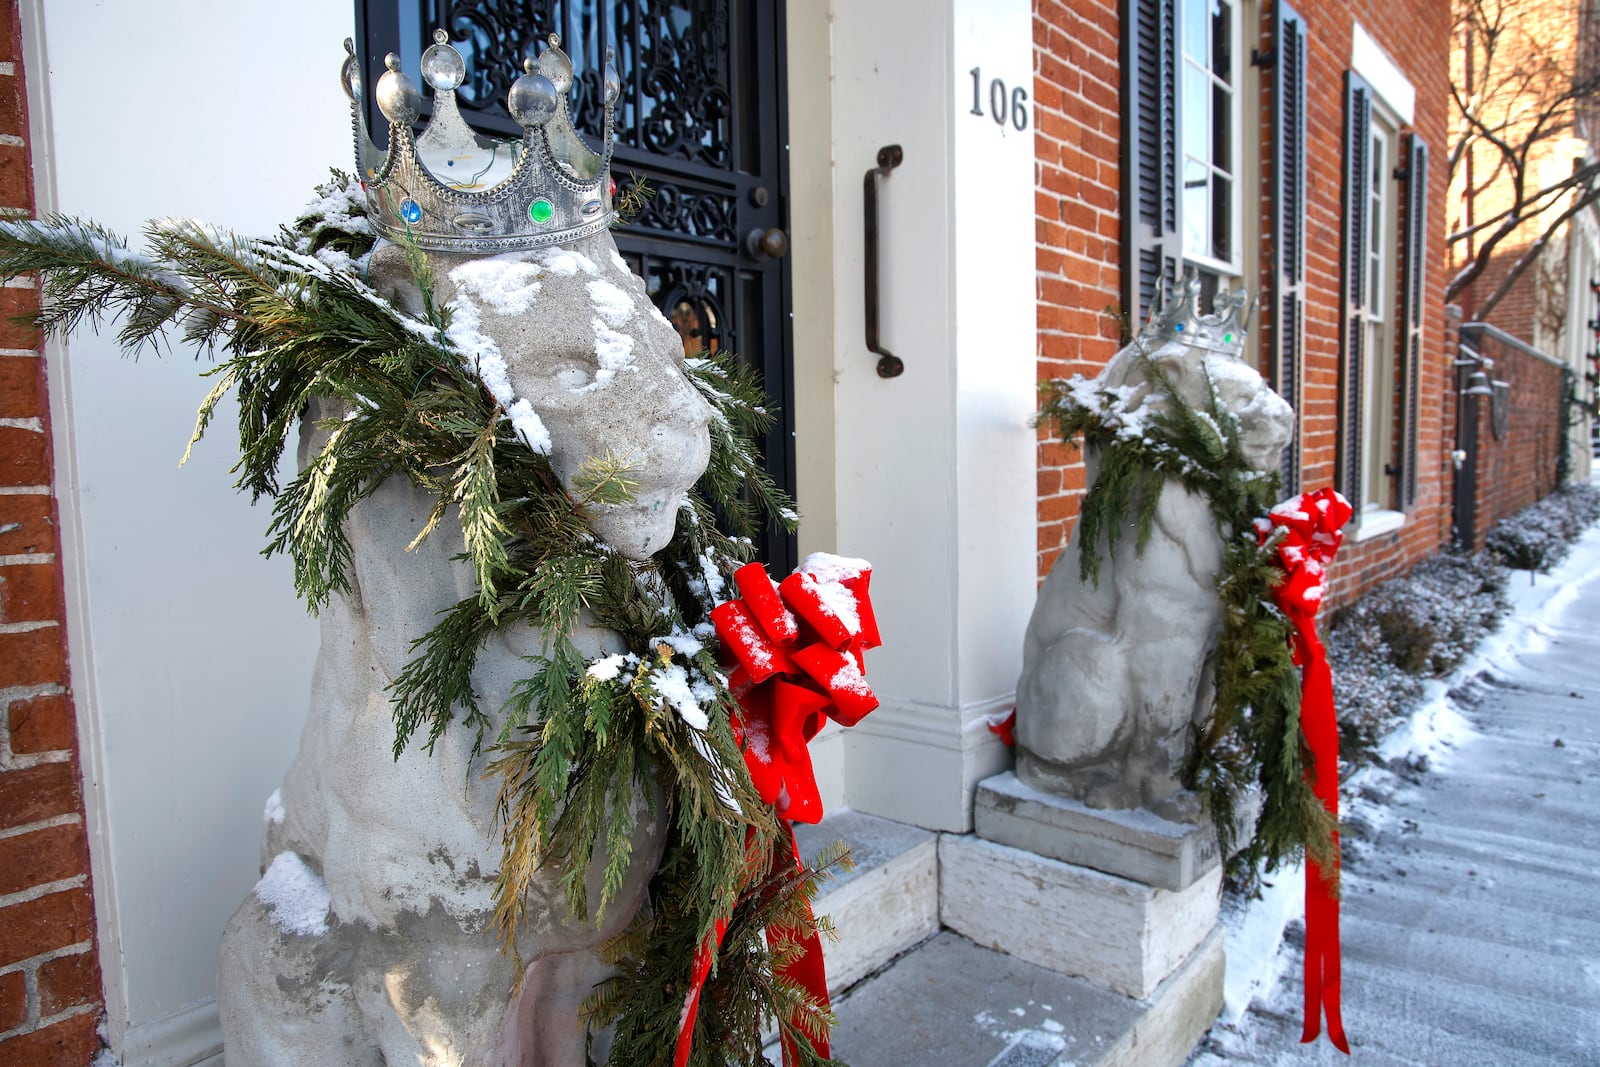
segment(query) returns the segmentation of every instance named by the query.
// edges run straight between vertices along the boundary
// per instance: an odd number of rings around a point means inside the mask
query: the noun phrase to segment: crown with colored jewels
[[[1152,350],[1170,341],[1177,341],[1192,347],[1214,351],[1238,358],[1244,342],[1254,304],[1242,288],[1219,293],[1214,299],[1212,315],[1199,314],[1201,285],[1198,276],[1191,271],[1175,287],[1170,298],[1164,299],[1160,290],[1152,304],[1149,321],[1140,332],[1139,340]]]
[[[609,166],[613,148],[613,117],[621,83],[608,49],[605,66],[603,155],[590,150],[573,127],[566,102],[573,83],[573,66],[554,33],[537,61],[530,57],[508,93],[508,110],[524,131],[521,141],[501,142],[472,131],[458,111],[455,90],[466,78],[466,64],[441,28],[421,58],[422,74],[435,91],[433,115],[420,137],[411,128],[420,116],[422,100],[416,85],[400,69],[399,57],[390,52],[374,96],[390,125],[388,151],[378,149],[369,136],[364,111],[361,73],[352,40],[346,39],[341,79],[352,106],[358,172],[367,195],[369,219],[382,236],[398,241],[408,238],[424,249],[451,252],[500,252],[551,245],[595,234],[608,227],[612,218]]]

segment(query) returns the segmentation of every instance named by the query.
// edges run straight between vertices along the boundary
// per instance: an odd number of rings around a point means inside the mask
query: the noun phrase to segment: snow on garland
[[[52,335],[116,320],[121,346],[136,351],[176,341],[222,361],[202,373],[217,380],[199,411],[193,441],[203,436],[223,395],[239,397],[237,489],[273,501],[266,552],[290,557],[297,593],[314,613],[347,587],[351,548],[342,526],[351,509],[389,477],[404,477],[437,500],[420,537],[434,536],[446,512],[458,513],[478,592],[442,614],[390,687],[398,751],[413,743],[429,749],[447,727],[472,729],[501,785],[502,864],[495,884],[496,926],[513,953],[530,878],[541,864],[600,854],[608,857],[598,900],[589,900],[585,863],[566,862],[563,888],[578,921],[604,916],[629,867],[638,806],[666,825],[666,848],[651,888],[652,905],[606,951],[620,973],[584,1006],[597,1024],[616,1023],[611,1062],[672,1046],[696,949],[716,928],[724,930],[716,972],[706,983],[694,1067],[758,1061],[765,1019],[775,1019],[804,1067],[827,1064],[810,1046],[831,1021],[825,1005],[781,975],[787,949],[763,943],[767,926],[815,933],[807,902],[827,868],[849,861],[831,850],[814,867],[776,868],[752,890],[747,856],[771,854],[785,828],[752,787],[731,724],[738,707],[719,668],[708,619],[731,573],[751,555],[749,536],[765,521],[793,530],[792,502],[766,477],[753,444],[771,424],[759,383],[730,358],[690,360],[686,374],[713,409],[710,462],[702,486],[683,499],[673,540],[646,563],[631,562],[594,537],[585,510],[628,501],[635,487],[623,459],[595,456],[565,488],[548,462],[548,435],[528,401],[510,395],[501,364],[475,331],[471,302],[534,300],[538,271],[583,271],[577,258],[545,253],[481,278],[452,277],[468,298],[436,306],[428,260],[413,247],[406,251],[423,297],[424,317],[406,315],[364,284],[361,270],[375,242],[358,182],[337,172],[301,217],[271,238],[240,237],[189,220],[156,220],[145,225],[146,255],[98,224],[66,217],[0,223],[0,278],[38,272],[44,296],[36,324]],[[478,702],[469,678],[478,653],[494,632],[517,623],[540,630],[545,643],[511,696],[500,728]],[[288,484],[279,484],[280,459],[312,400],[340,414],[323,450]],[[317,897],[295,871],[281,870],[259,889],[298,930],[315,934]],[[600,373],[627,365],[615,293],[590,287]],[[588,663],[572,641],[581,604],[595,624],[618,633],[627,650]],[[718,530],[716,511],[734,528],[733,537]]]
[[[1308,853],[1332,870],[1333,823],[1306,781],[1300,723],[1300,678],[1290,653],[1288,622],[1273,601],[1273,591],[1284,575],[1275,560],[1282,530],[1258,543],[1254,522],[1277,504],[1278,475],[1254,471],[1244,458],[1239,417],[1218,403],[1213,389],[1203,410],[1188,403],[1158,366],[1145,357],[1141,365],[1165,403],[1130,409],[1131,389],[1102,387],[1080,376],[1044,382],[1038,424],[1051,426],[1063,441],[1097,450],[1101,468],[1079,511],[1080,573],[1084,581],[1097,581],[1102,551],[1110,552],[1125,529],[1131,529],[1140,549],[1148,542],[1160,492],[1169,477],[1208,501],[1225,550],[1217,587],[1222,619],[1215,669],[1216,700],[1210,721],[1196,733],[1182,783],[1198,795],[1215,824],[1224,857],[1238,853],[1230,872],[1252,889],[1256,878]],[[1240,802],[1250,791],[1259,794],[1262,810],[1248,841],[1238,842]]]

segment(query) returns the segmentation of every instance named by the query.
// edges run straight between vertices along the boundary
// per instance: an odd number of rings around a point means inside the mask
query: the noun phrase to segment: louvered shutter
[[[1123,202],[1122,221],[1123,303],[1135,317],[1129,328],[1135,333],[1147,318],[1152,300],[1162,285],[1174,282],[1181,265],[1181,230],[1177,124],[1177,0],[1123,0],[1122,17]]]
[[[1304,240],[1305,234],[1306,74],[1307,31],[1305,21],[1288,3],[1278,3],[1276,15],[1276,58],[1273,83],[1273,218],[1276,321],[1272,332],[1269,365],[1275,389],[1297,412],[1295,435],[1283,453],[1281,473],[1284,496],[1299,492],[1301,467],[1301,426],[1304,408],[1303,373],[1303,334],[1306,297]]]
[[[1401,353],[1401,381],[1400,498],[1402,510],[1407,510],[1415,503],[1417,490],[1417,456],[1419,440],[1419,412],[1427,221],[1428,149],[1418,134],[1408,136],[1407,149],[1403,269],[1401,281],[1401,324],[1404,341]]]
[[[1370,221],[1371,87],[1355,73],[1346,73],[1344,209],[1340,426],[1336,484],[1360,514],[1362,506],[1363,412],[1365,353],[1370,287],[1367,279],[1370,238]]]

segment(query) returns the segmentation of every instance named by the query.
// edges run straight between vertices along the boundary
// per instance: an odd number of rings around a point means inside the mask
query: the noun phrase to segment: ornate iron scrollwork
[[[648,195],[640,196],[640,211],[628,224],[679,236],[705,238],[733,248],[738,244],[737,202],[733,196],[714,190],[702,190],[659,179],[649,179],[644,182]],[[618,181],[618,195],[625,197],[637,190],[639,183],[635,176],[631,175]]]
[[[432,0],[424,8],[424,23],[442,26],[468,63],[467,79],[457,93],[463,108],[485,115],[503,116],[505,95],[523,60],[551,33],[559,34],[578,71],[571,111],[577,128],[596,137],[600,131],[602,110],[601,59],[607,46],[615,49],[618,69],[627,72],[618,106],[618,142],[656,155],[685,159],[721,169],[732,169],[737,163],[733,147],[733,73],[729,62],[730,0],[700,0],[609,2],[602,0],[475,0],[471,2]]]

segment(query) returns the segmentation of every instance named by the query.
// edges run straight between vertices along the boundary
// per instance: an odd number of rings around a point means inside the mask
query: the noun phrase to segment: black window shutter
[[[1305,245],[1306,67],[1307,33],[1305,21],[1288,3],[1279,2],[1276,13],[1276,59],[1273,84],[1273,216],[1276,313],[1268,366],[1277,392],[1294,407],[1297,414],[1295,434],[1283,455],[1281,473],[1284,496],[1294,495],[1300,488],[1302,446],[1300,424],[1304,404],[1303,377],[1303,328],[1306,297],[1305,276]]]
[[[1416,500],[1421,356],[1424,314],[1427,220],[1428,148],[1419,135],[1412,133],[1407,140],[1405,227],[1402,253],[1403,261],[1400,296],[1403,345],[1401,352],[1401,379],[1400,504],[1403,511],[1409,509]]]
[[[1123,303],[1132,318],[1129,331],[1137,334],[1160,287],[1175,281],[1181,265],[1181,197],[1179,188],[1176,0],[1122,0],[1122,152],[1123,198],[1122,225]]]
[[[1340,434],[1335,479],[1339,490],[1348,498],[1359,516],[1364,502],[1362,494],[1364,367],[1369,291],[1367,275],[1369,254],[1371,86],[1353,72],[1346,72],[1346,84],[1343,264]]]

